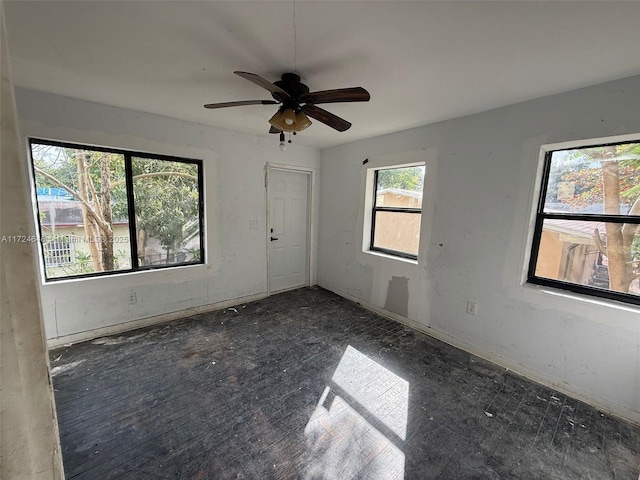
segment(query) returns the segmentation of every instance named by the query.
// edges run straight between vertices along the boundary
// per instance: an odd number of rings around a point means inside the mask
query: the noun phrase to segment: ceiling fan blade
[[[273,83],[263,78],[258,75],[252,73],[239,71],[235,71],[234,73],[239,76],[256,84],[266,89],[272,93],[281,96],[285,99],[291,96],[284,90]]]
[[[351,123],[319,107],[309,104],[302,106],[302,110],[309,116],[325,124],[330,127],[342,132],[347,130],[351,127]]]
[[[370,100],[370,95],[368,91],[361,87],[351,87],[353,88],[348,88],[329,90],[300,94],[300,101],[316,104],[346,102],[364,102]]]
[[[282,132],[282,131],[278,129],[273,126],[272,125],[268,133],[273,134],[283,133]]]
[[[213,109],[230,107],[252,105],[269,105],[278,104],[279,102],[271,100],[248,100],[246,101],[242,101],[226,102],[209,104],[205,104],[203,108]]]

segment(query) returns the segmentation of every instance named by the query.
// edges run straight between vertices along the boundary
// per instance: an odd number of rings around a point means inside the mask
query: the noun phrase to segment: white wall
[[[22,135],[41,138],[134,150],[204,160],[206,251],[206,265],[49,283],[42,285],[41,294],[47,338],[67,337],[58,341],[76,340],[120,329],[124,323],[153,317],[191,309],[205,309],[212,305],[218,306],[264,296],[267,289],[267,256],[265,166],[267,162],[307,167],[319,173],[320,155],[316,149],[291,144],[285,153],[279,151],[277,137],[262,138],[144,113],[23,89],[16,89],[19,121]],[[130,292],[136,292],[137,303],[129,305]],[[317,216],[318,197],[315,191],[313,215]],[[257,221],[257,228],[251,228],[251,221]],[[312,252],[312,265],[317,262]]]
[[[532,207],[538,178],[540,146],[545,144],[634,133],[640,134],[640,76],[544,98],[476,115],[322,150],[322,157],[318,284],[374,308],[409,312],[402,320],[447,341],[625,417],[640,423],[640,309],[610,302],[589,300],[576,295],[558,295],[550,290],[523,284],[524,265],[527,257]],[[419,259],[415,264],[362,252],[366,169],[372,167],[425,160],[427,166],[424,211]],[[386,294],[392,277],[405,277],[394,285],[407,283],[408,305],[400,305]],[[477,316],[466,314],[467,298],[478,302]]]
[[[34,243],[11,241],[17,237],[31,237],[34,233],[30,212],[28,174],[19,140],[17,116],[5,33],[4,2],[0,0],[0,69],[1,77],[0,100],[0,240],[0,339],[0,478],[7,480],[61,480],[64,476],[54,402],[39,301],[37,272],[35,268],[37,252]]]

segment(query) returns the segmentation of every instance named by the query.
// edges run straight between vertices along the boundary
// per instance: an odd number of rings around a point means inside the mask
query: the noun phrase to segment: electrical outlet
[[[468,314],[472,315],[476,315],[477,311],[477,302],[469,300],[467,302],[467,308],[466,310]]]
[[[132,305],[137,303],[137,295],[135,291],[132,291],[127,294],[127,298],[128,304]]]

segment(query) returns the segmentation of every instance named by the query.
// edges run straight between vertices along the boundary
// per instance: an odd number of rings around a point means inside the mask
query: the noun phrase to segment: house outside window
[[[197,264],[204,262],[202,176],[202,161],[33,139],[30,146],[37,200],[37,221],[39,226],[46,281]]]
[[[410,259],[417,259],[419,247],[424,179],[425,169],[424,165],[375,169],[373,177],[374,186],[373,190],[374,196],[371,221],[371,229],[370,250]]]
[[[556,287],[579,293],[637,304],[640,304],[640,234],[638,228],[640,224],[640,140],[549,151],[545,154],[542,182],[527,281],[535,284]]]

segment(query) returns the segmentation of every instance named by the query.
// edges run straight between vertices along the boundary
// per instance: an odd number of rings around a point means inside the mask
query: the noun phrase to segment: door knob
[[[279,239],[275,237],[270,237],[271,241],[275,241]]]

